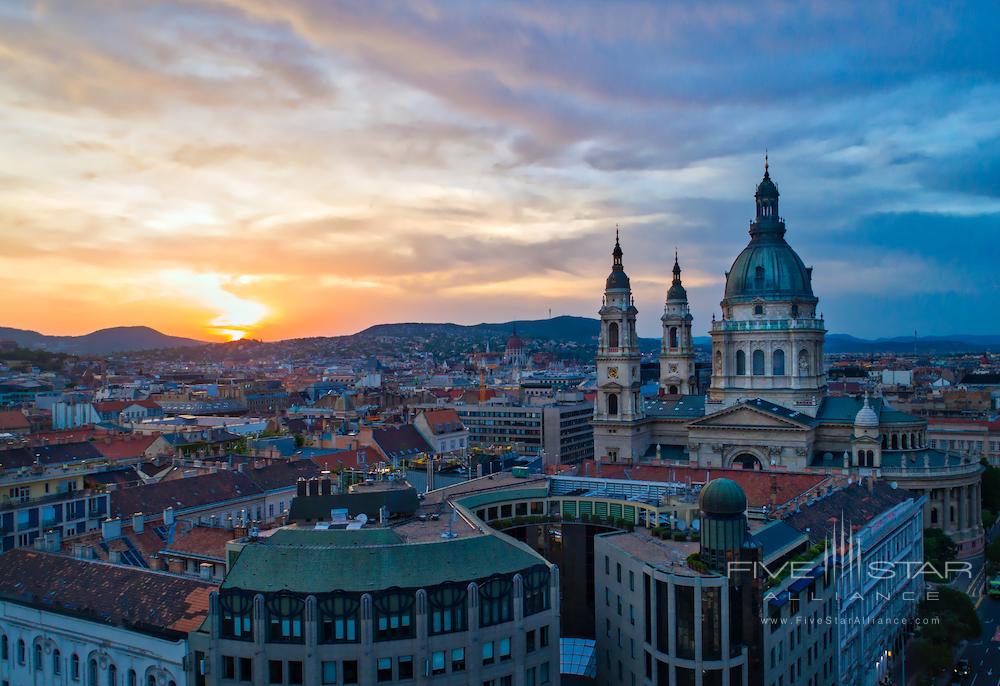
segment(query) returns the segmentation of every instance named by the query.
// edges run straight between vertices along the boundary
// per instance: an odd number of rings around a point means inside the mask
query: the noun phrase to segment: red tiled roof
[[[177,639],[200,626],[208,613],[209,595],[218,586],[205,582],[126,566],[112,565],[26,549],[14,549],[0,556],[0,597],[44,610],[83,617],[99,623],[121,626],[140,632]]]
[[[137,458],[142,457],[145,451],[158,437],[157,435],[127,434],[112,438],[109,443],[106,438],[94,441],[94,445],[108,460],[117,460]]]
[[[226,544],[235,538],[234,532],[226,528],[199,526],[195,526],[189,531],[176,533],[173,542],[162,546],[166,550],[221,560],[225,560],[225,554]]]
[[[160,405],[153,400],[148,399],[142,400],[116,400],[102,401],[94,403],[94,407],[97,411],[102,413],[111,412],[119,412],[129,407],[136,405],[150,409],[160,409]]]
[[[129,516],[135,512],[143,512],[153,514],[161,512],[169,506],[179,510],[206,506],[225,501],[242,499],[262,494],[260,489],[245,473],[225,470],[216,473],[164,481],[113,491],[111,498],[111,510],[113,515]]]
[[[636,466],[602,463],[599,475],[595,474],[595,466],[593,460],[585,460],[575,475],[602,478],[660,482],[669,481],[696,483],[705,483],[713,479],[723,477],[737,482],[745,492],[750,507],[761,507],[773,502],[780,505],[808,492],[829,478],[823,474],[793,472],[732,469],[703,468],[679,466],[643,464]]]
[[[23,413],[18,410],[6,410],[0,412],[0,431],[9,431],[30,429],[30,423]]]
[[[312,456],[311,459],[323,470],[334,472],[343,469],[357,469],[363,465],[368,466],[381,461],[381,457],[377,454],[375,450],[362,447],[356,450],[343,450],[324,455]]]
[[[432,431],[435,435],[439,434],[456,432],[465,429],[457,412],[453,409],[442,409],[438,410],[428,410],[422,413]]]

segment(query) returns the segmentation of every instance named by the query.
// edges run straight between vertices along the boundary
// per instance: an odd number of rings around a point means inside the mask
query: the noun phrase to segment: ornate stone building
[[[925,526],[942,528],[953,537],[963,557],[981,552],[984,542],[981,514],[980,465],[968,457],[928,447],[926,420],[890,408],[882,398],[828,396],[823,361],[825,327],[811,283],[812,271],[785,240],[786,226],[778,211],[779,194],[765,161],[765,175],[755,191],[756,215],[749,228],[750,240],[727,273],[720,318],[712,321],[712,378],[707,394],[697,394],[693,377],[692,319],[676,256],[673,281],[666,299],[660,360],[660,392],[657,398],[640,403],[638,373],[640,358],[635,331],[637,315],[617,238],[600,316],[602,329],[597,359],[598,391],[594,419],[595,458],[612,462],[656,462],[688,466],[841,473],[853,479],[871,475],[895,482],[901,487],[926,495]]]

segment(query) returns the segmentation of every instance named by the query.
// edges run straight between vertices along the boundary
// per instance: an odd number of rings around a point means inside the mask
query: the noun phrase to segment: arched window
[[[619,348],[619,325],[615,322],[611,322],[608,326],[608,344],[609,348]]]
[[[18,664],[24,665],[26,662],[26,647],[25,643],[23,639],[19,639],[17,645],[17,660]]]
[[[744,351],[738,350],[736,353],[736,375],[746,375],[746,357]]]
[[[901,446],[903,450],[904,450],[908,449],[909,445],[908,444],[908,434],[904,433],[902,435]]]
[[[265,605],[268,619],[268,641],[273,642],[284,642],[301,643],[303,639],[303,633],[302,629],[305,607],[304,599],[290,593],[276,593],[268,597]]]
[[[618,395],[614,393],[609,393],[607,399],[608,414],[612,416],[617,416],[619,412],[618,403]]]
[[[458,583],[438,586],[429,590],[427,595],[429,610],[429,631],[430,635],[437,635],[465,631],[467,623],[466,599],[468,594],[466,586]]]
[[[154,675],[151,674],[147,676],[147,686],[156,686],[156,680]]]
[[[677,327],[670,327],[669,332],[669,347],[674,348],[678,347],[678,332]]]
[[[891,437],[891,449],[896,451],[899,447],[898,439],[898,435],[894,433],[893,433]]]
[[[61,675],[61,654],[59,649],[54,649],[52,656],[52,668],[53,674],[57,675]]]
[[[753,375],[765,375],[765,356],[763,350],[755,350],[752,354],[752,359]]]
[[[219,601],[222,617],[220,630],[222,638],[250,641],[253,640],[253,624],[252,619],[253,609],[253,595],[247,592],[237,590],[234,590],[220,594]]]
[[[798,358],[799,376],[805,376],[809,375],[810,365],[810,356],[807,349],[800,349]]]
[[[80,660],[78,655],[74,653],[71,655],[70,664],[70,675],[73,680],[79,680],[80,676]]]
[[[127,674],[127,686],[137,686],[137,675],[134,669],[130,669]]]
[[[338,593],[334,592],[317,597],[317,610],[319,626],[319,642],[324,644],[339,643],[353,643],[359,640],[360,633],[358,629],[360,621],[360,596],[356,594]]]
[[[33,648],[34,657],[33,666],[35,671],[43,671],[43,653],[40,639],[35,641]]]
[[[936,508],[931,508],[930,517],[931,523],[934,524],[938,523],[938,513]]]
[[[799,307],[796,303],[791,306],[791,317],[794,318],[798,318],[799,316]]]
[[[9,660],[9,641],[8,637],[4,634],[0,634],[0,660],[6,661]]]
[[[523,589],[523,616],[534,615],[549,608],[549,587],[550,573],[548,567],[539,564],[522,577]]]
[[[410,638],[415,637],[415,597],[413,592],[400,589],[391,589],[376,594],[373,600],[373,605],[375,621],[375,641],[383,641]]]
[[[764,311],[763,306],[759,304],[758,304],[754,306],[754,315],[763,315]]]
[[[780,376],[785,374],[785,355],[783,349],[778,349],[772,352],[772,375]]]
[[[869,450],[868,452],[867,450],[867,456],[870,468],[875,466],[875,462],[874,451]]]
[[[679,391],[678,392],[678,387],[675,385],[671,385],[669,388],[669,394],[672,395],[677,395]]]
[[[495,576],[480,584],[479,588],[480,604],[480,627],[488,627],[513,620],[512,604],[513,598],[513,584],[510,578],[501,576]]]
[[[117,686],[117,667],[113,664],[111,664],[108,669],[107,676],[107,686]]]
[[[96,658],[90,658],[88,662],[87,682],[88,686],[98,686],[98,664]]]
[[[883,434],[881,436],[881,446],[884,450],[888,448],[888,439],[887,435]]]

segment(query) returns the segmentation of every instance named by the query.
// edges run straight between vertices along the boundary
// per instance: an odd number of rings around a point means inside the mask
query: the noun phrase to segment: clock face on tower
[[[608,378],[615,379],[618,377],[618,367],[609,367],[607,372]]]

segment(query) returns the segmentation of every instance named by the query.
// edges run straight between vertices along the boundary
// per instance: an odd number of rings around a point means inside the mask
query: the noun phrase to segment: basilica
[[[925,495],[925,527],[943,528],[955,541],[963,558],[981,552],[984,543],[981,513],[981,465],[965,457],[927,447],[925,420],[893,409],[880,397],[830,396],[827,391],[823,354],[826,329],[812,286],[812,272],[786,240],[786,225],[779,213],[779,193],[765,161],[764,175],[755,192],[756,215],[749,227],[750,240],[727,272],[720,317],[711,320],[711,381],[708,389],[699,389],[692,334],[693,323],[676,253],[663,313],[659,395],[648,399],[640,393],[640,354],[636,330],[637,312],[617,235],[600,311],[601,331],[596,361],[597,383],[593,425],[596,457],[601,461],[702,467],[840,473],[850,478],[875,477]]]

